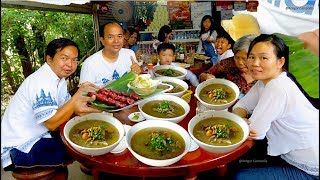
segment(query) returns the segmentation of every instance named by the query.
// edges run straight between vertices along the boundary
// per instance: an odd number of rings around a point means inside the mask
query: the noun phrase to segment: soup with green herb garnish
[[[111,145],[118,141],[119,137],[119,132],[114,125],[111,124],[107,122],[100,120],[89,120],[78,123],[73,127],[72,127],[69,133],[69,137],[71,141],[78,145],[89,148],[99,148]]]
[[[199,94],[199,98],[205,102],[211,104],[225,104],[230,102],[236,98],[236,94],[234,90],[230,87],[226,85],[222,84],[211,84],[201,89],[201,90]]]
[[[161,69],[159,70],[158,70],[154,73],[156,73],[163,76],[176,77],[184,75],[182,72],[172,69]]]
[[[184,140],[181,135],[176,132],[166,128],[162,128],[146,128],[137,132],[133,135],[130,143],[133,150],[134,151],[142,156],[152,159],[162,160],[167,159],[173,158],[178,156],[184,152],[186,146]]]
[[[159,118],[173,118],[178,117],[184,114],[185,112],[184,108],[180,105],[175,102],[166,100],[155,100],[148,102],[142,106],[142,111],[149,115]]]
[[[201,121],[196,124],[193,130],[193,133],[194,137],[204,143],[218,146],[222,146],[231,145],[236,143],[242,140],[244,133],[240,125],[235,122],[225,118],[219,117],[211,117],[213,118],[208,118]]]

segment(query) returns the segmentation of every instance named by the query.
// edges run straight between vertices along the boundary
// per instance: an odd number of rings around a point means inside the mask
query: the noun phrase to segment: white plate
[[[190,66],[190,64],[183,63],[173,62],[175,63],[171,63],[171,64],[182,67],[183,68],[189,68]]]
[[[135,112],[131,113],[128,117],[130,121],[131,120],[133,122],[140,122],[146,119],[145,118],[141,113],[142,112]],[[138,117],[138,119],[133,119],[133,118],[136,114]]]
[[[198,60],[207,60],[212,59],[210,57],[202,55],[201,56],[197,55],[193,57]]]
[[[120,153],[122,152],[127,148],[125,140],[126,139],[125,136],[124,136],[117,146],[111,151],[109,152],[116,154],[116,153]],[[125,130],[125,134],[130,130],[131,126],[129,125],[123,125]]]

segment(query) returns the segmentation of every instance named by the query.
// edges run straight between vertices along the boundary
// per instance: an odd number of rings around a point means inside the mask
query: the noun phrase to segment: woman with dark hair
[[[165,25],[161,27],[158,33],[158,39],[159,41],[164,43],[168,43],[170,39],[173,35],[173,30],[167,25]]]
[[[158,45],[162,43],[169,43],[170,37],[171,39],[174,35],[174,31],[169,27],[171,26],[165,25],[161,27],[158,33],[158,35],[157,39],[153,44],[154,50],[156,51]]]
[[[125,39],[126,43],[127,41],[127,46],[126,48],[133,50],[135,53],[137,60],[140,60],[141,59],[141,55],[142,53],[140,49],[139,48],[139,44],[138,46],[137,42],[139,39],[139,31],[136,29],[132,27],[130,27],[126,30]]]
[[[272,177],[275,179],[319,179],[319,110],[314,107],[308,100],[299,87],[288,75],[285,69],[288,59],[289,51],[283,40],[275,35],[262,34],[254,39],[249,48],[247,64],[253,78],[257,81],[247,94],[234,105],[233,112],[246,120],[250,127],[249,139],[261,140],[266,136],[268,143],[267,152],[269,156],[273,157],[277,156],[279,164],[272,165],[269,167],[243,169],[237,172],[233,179],[266,179]]]
[[[214,23],[212,16],[208,15],[206,15],[202,18],[201,22],[200,37],[199,35],[200,40],[197,51],[197,54],[202,54],[200,53],[204,52],[206,56],[211,57],[211,60],[213,64],[216,64],[218,59],[218,55],[215,48],[215,43],[217,35],[223,33],[228,34],[223,28],[220,24],[218,24]]]

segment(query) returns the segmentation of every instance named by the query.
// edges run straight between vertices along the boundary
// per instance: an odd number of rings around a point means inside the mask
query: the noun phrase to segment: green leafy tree
[[[47,44],[54,39],[63,37],[71,39],[79,45],[80,53],[79,58],[82,58],[94,45],[93,24],[92,15],[69,13],[31,10],[8,8],[1,8],[1,90],[1,113],[2,115],[9,100],[19,87],[25,78],[39,68],[45,61],[45,49]]]

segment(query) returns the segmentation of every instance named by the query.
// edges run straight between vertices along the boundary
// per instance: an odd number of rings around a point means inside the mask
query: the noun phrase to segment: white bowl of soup
[[[136,158],[141,162],[148,165],[153,166],[167,166],[175,163],[178,161],[189,151],[191,143],[191,139],[187,131],[179,125],[175,123],[167,121],[160,120],[158,121],[144,121],[136,124],[127,132],[126,137],[126,144],[129,150],[133,155]]]
[[[188,71],[184,68],[178,66],[170,65],[158,65],[153,68],[153,72],[157,78],[158,77],[164,76],[177,78],[183,80],[185,79],[187,72]]]
[[[119,120],[113,117],[106,114],[100,113],[93,113],[82,116],[77,116],[69,120],[66,124],[63,131],[65,137],[68,143],[76,150],[84,154],[93,156],[97,156],[105,154],[109,152],[115,148],[119,143],[124,136],[125,132],[123,125]]]
[[[173,87],[174,88],[170,90],[165,92],[165,94],[173,95],[179,97],[180,97],[187,91],[189,87],[187,83],[184,81],[180,79],[172,77],[168,77],[162,76],[164,77],[158,77],[154,78],[157,79],[161,80],[162,83],[172,85]],[[158,88],[161,88],[161,85],[159,85]]]
[[[163,94],[159,94],[148,98],[138,103],[138,107],[143,116],[148,120],[161,120],[170,121],[176,123],[178,123],[186,117],[190,110],[190,107],[188,103],[184,100],[179,97],[172,95]]]
[[[247,123],[239,116],[235,114],[225,111],[206,111],[198,114],[191,119],[188,124],[188,131],[191,137],[199,146],[201,148],[209,152],[218,154],[231,152],[238,147],[248,138],[249,132],[249,127]]]
[[[194,96],[200,101],[200,103],[212,110],[224,110],[228,108],[234,104],[238,98],[240,93],[239,89],[237,85],[231,81],[225,79],[215,78],[214,79],[210,79],[203,82],[199,84],[196,88]]]

